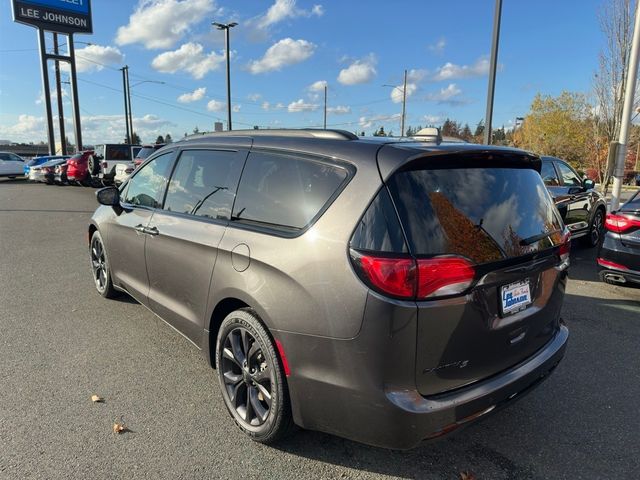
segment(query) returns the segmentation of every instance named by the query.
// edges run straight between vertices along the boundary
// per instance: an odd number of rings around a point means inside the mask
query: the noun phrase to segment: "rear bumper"
[[[640,270],[636,268],[640,263],[640,249],[634,248],[624,245],[621,240],[619,235],[611,232],[607,232],[598,253],[598,259],[602,259],[606,262],[610,262],[627,268],[618,268],[612,265],[598,261],[600,269],[599,273],[601,280],[607,275],[612,275],[622,277],[625,282],[640,283]]]
[[[366,444],[393,449],[410,449],[427,440],[443,436],[471,423],[519,398],[541,382],[558,364],[564,355],[569,333],[567,327],[561,324],[555,334],[542,348],[522,362],[498,374],[468,386],[437,395],[423,396],[416,390],[414,377],[415,359],[410,348],[398,349],[399,344],[405,344],[413,336],[415,342],[414,317],[395,318],[390,330],[382,321],[370,329],[365,325],[359,336],[349,340],[342,340],[302,336],[284,332],[273,331],[274,336],[282,342],[292,373],[288,380],[294,421],[304,428],[326,432]]]

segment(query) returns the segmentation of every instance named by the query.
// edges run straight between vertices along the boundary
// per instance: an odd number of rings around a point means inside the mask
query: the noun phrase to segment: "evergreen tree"
[[[172,143],[172,138],[170,134],[168,133],[167,133],[164,138],[166,144]]]
[[[159,135],[157,138],[155,143],[158,144],[166,143],[165,142],[165,140],[162,135]]]

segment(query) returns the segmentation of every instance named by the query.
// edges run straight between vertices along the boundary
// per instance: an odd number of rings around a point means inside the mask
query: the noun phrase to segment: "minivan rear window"
[[[108,160],[131,160],[131,147],[128,145],[107,145],[105,159]]]
[[[537,171],[532,169],[512,168],[453,168],[449,169],[421,169],[401,171],[393,175],[388,181],[388,186],[396,205],[411,251],[415,255],[430,255],[455,254],[465,256],[480,264],[533,253],[560,244],[563,226],[552,200]]]

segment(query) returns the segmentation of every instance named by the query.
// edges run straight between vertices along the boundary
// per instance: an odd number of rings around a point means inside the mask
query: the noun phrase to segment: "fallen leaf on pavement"
[[[101,403],[105,400],[103,398],[95,394],[91,396],[91,401],[95,403]]]
[[[476,476],[471,472],[467,471],[463,471],[461,472],[460,473],[460,480],[477,480]]]
[[[126,432],[128,430],[126,426],[127,425],[125,425],[121,423],[114,423],[113,428],[113,432],[119,434]]]

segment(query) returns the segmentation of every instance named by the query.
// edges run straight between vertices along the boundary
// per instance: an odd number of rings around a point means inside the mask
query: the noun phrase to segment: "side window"
[[[155,158],[136,173],[127,183],[126,193],[124,195],[124,202],[133,205],[154,208],[158,208],[161,206],[162,198],[172,163],[173,152],[168,152]]]
[[[181,154],[176,168],[169,184],[164,206],[165,210],[195,215],[215,219],[229,220],[234,197],[241,169],[246,153],[237,152],[206,150],[185,150]]]
[[[398,217],[392,203],[388,192],[386,188],[382,188],[374,200],[370,205],[358,225],[351,239],[350,246],[358,250],[364,250],[378,252],[407,253],[407,249]]]
[[[546,186],[560,186],[558,181],[556,172],[552,162],[548,161],[543,161],[540,175],[541,175],[543,181]]]
[[[348,172],[343,168],[319,162],[272,154],[252,153],[248,159],[242,175],[234,208],[232,219],[243,221],[257,222],[271,226],[296,230],[306,227],[322,209],[347,178]]]
[[[562,181],[562,185],[567,187],[580,186],[583,184],[577,174],[566,164],[562,162],[556,162],[559,169]]]

